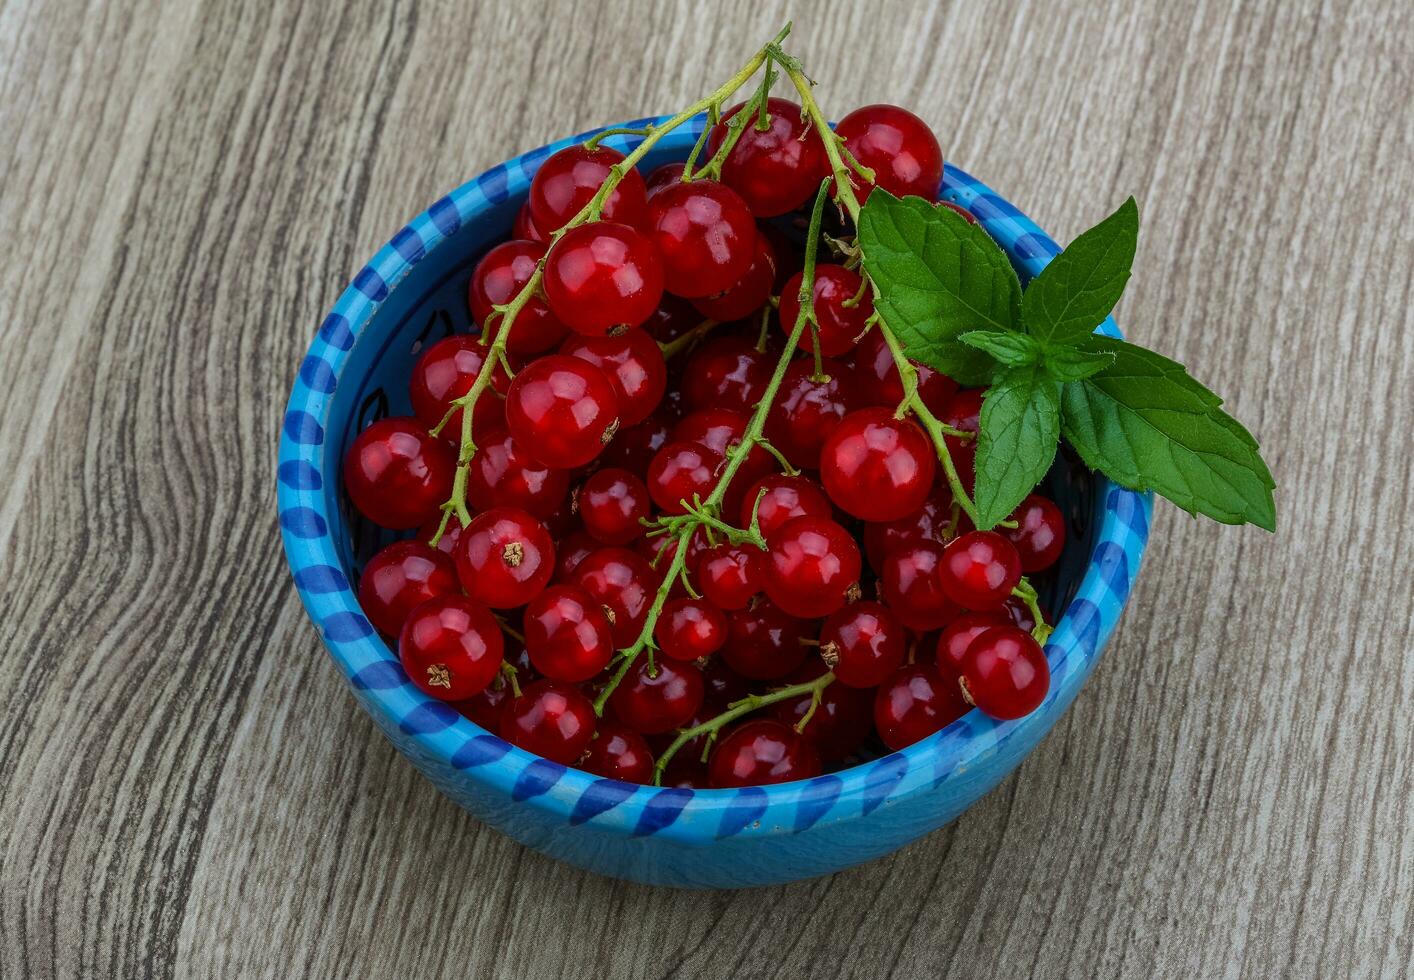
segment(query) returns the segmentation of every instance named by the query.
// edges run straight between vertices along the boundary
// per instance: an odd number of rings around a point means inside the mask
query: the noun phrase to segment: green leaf
[[[1060,385],[1038,365],[1009,369],[1000,375],[984,397],[979,422],[974,501],[978,514],[977,527],[986,530],[1007,517],[1046,474],[1054,458],[1060,434]]]
[[[1100,372],[1113,363],[1115,359],[1114,353],[1103,351],[1090,351],[1068,346],[1047,348],[1041,358],[1042,365],[1048,375],[1057,381],[1078,381]]]
[[[1035,363],[1040,359],[1042,351],[1041,346],[1032,338],[1024,334],[1008,331],[985,330],[964,332],[958,338],[962,343],[988,354],[1003,366],[1022,366]]]
[[[1138,236],[1138,208],[1131,196],[1113,214],[1079,236],[1029,283],[1022,299],[1022,317],[1028,332],[1045,344],[1063,344],[1083,339],[1108,316],[1119,299],[1130,276]]]
[[[959,335],[972,330],[1020,331],[1021,286],[1003,250],[980,228],[953,211],[917,197],[897,198],[876,187],[861,212],[857,230],[866,269],[877,288],[876,308],[902,344],[909,357],[945,373],[963,384],[986,384],[996,368],[989,356],[960,342]]]
[[[1095,337],[1085,342],[1086,349],[1111,352],[1115,357],[1114,364],[1088,379],[1064,384],[1061,397],[1063,433],[1086,463],[1127,488],[1155,491],[1191,513],[1201,513],[1227,524],[1251,523],[1275,531],[1274,479],[1258,453],[1256,440],[1234,419],[1220,409],[1221,400],[1186,373],[1180,364],[1124,341]]]

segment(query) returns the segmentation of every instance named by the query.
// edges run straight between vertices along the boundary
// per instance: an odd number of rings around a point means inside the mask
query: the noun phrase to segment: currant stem
[[[1039,605],[1039,597],[1037,591],[1027,578],[1023,577],[1011,594],[1024,602],[1036,623],[1031,633],[1038,643],[1044,645],[1053,633],[1053,629],[1046,621]]]
[[[716,320],[706,319],[680,336],[667,343],[660,343],[660,349],[665,360],[669,360],[675,356],[693,347],[720,323]]]

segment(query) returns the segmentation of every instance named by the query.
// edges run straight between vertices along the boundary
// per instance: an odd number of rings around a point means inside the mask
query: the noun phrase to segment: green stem
[[[1039,604],[1039,597],[1036,590],[1024,576],[1013,590],[1012,595],[1022,600],[1027,607],[1033,618],[1035,623],[1032,633],[1038,643],[1044,645],[1053,632],[1053,628],[1047,623]]]
[[[587,149],[593,150],[605,138],[616,135],[633,135],[646,137],[652,134],[656,128],[652,123],[642,127],[609,127],[601,130],[584,142],[583,146]]]
[[[673,340],[659,345],[665,360],[669,360],[678,354],[692,347],[715,328],[720,323],[712,319],[706,319]]]

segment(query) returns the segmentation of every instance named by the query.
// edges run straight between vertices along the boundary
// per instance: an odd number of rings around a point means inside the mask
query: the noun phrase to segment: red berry
[[[1022,572],[1028,574],[1044,571],[1058,561],[1065,542],[1065,523],[1059,507],[1049,499],[1032,493],[1026,497],[1009,518],[1019,525],[1014,529],[999,528],[999,533],[1013,544],[1019,555]]]
[[[880,574],[879,589],[882,599],[906,626],[920,633],[940,628],[957,616],[959,610],[943,591],[938,572],[944,560],[944,546],[936,542],[921,540],[903,546],[885,556]]]
[[[691,410],[715,408],[749,413],[766,392],[774,366],[747,340],[729,336],[713,338],[690,356],[683,374],[682,387],[685,402]]]
[[[849,412],[862,405],[849,370],[843,362],[827,358],[821,359],[824,381],[816,381],[813,357],[793,361],[787,368],[775,401],[769,411],[765,428],[766,437],[795,467],[813,469],[819,465],[821,448]]]
[[[665,293],[657,308],[641,327],[654,339],[661,343],[667,343],[683,335],[703,322],[704,318],[689,301],[669,293]]]
[[[979,419],[984,391],[980,389],[959,391],[949,402],[944,412],[938,416],[941,422],[953,428],[976,435],[980,428]],[[976,439],[966,440],[952,436],[945,436],[944,441],[964,489],[971,495],[975,486],[975,467]]]
[[[830,357],[838,357],[850,351],[858,338],[865,330],[868,319],[873,313],[872,298],[868,290],[861,291],[862,279],[857,273],[837,264],[820,264],[816,269],[813,291],[813,305],[818,327],[815,331],[807,326],[799,341],[801,350],[814,351],[817,333],[821,354]],[[799,273],[785,284],[780,295],[779,324],[787,336],[793,331],[800,309],[799,295],[803,280],[803,273]],[[857,297],[857,304],[846,306]]]
[[[907,637],[905,626],[887,607],[877,602],[861,601],[848,606],[831,615],[822,628],[820,639],[822,656],[837,658],[832,669],[839,683],[852,688],[872,688],[884,682],[902,663],[906,653]]]
[[[673,429],[673,440],[697,442],[722,455],[741,440],[749,421],[748,413],[727,409],[708,408],[696,411],[679,422]],[[767,473],[773,472],[776,467],[773,459],[766,450],[757,445],[753,447],[737,471],[724,496],[722,508],[723,513],[730,514],[739,512],[749,487]]]
[[[737,673],[721,657],[711,657],[701,669],[705,687],[704,710],[709,706],[714,709],[709,716],[719,713],[728,705],[747,697],[751,692],[751,681]]]
[[[618,401],[612,384],[600,369],[580,358],[557,354],[539,358],[521,370],[511,383],[506,402],[507,423],[512,435],[537,461],[562,468],[580,467],[594,459],[618,429]]]
[[[497,733],[499,729],[501,712],[506,704],[510,701],[513,691],[510,683],[501,678],[492,681],[482,691],[468,699],[456,702],[453,706],[460,714],[491,733]]]
[[[906,516],[919,508],[931,489],[937,464],[934,449],[924,431],[909,419],[896,419],[890,410],[883,408],[866,408],[852,413],[844,418],[821,449],[820,475],[827,493],[834,503],[853,516],[869,521],[890,521]]]
[[[745,274],[754,254],[757,233],[754,217],[741,197],[727,186],[712,180],[699,180],[688,183],[679,181],[660,188],[653,195],[648,207],[651,238],[662,259],[666,291],[685,297],[700,297],[717,293],[731,286]]]
[[[470,597],[492,608],[508,609],[523,605],[545,588],[555,567],[554,548],[549,533],[544,526],[527,512],[513,508],[492,508],[476,516],[462,532],[455,556],[457,571],[463,587]]]
[[[447,555],[453,554],[457,540],[459,539],[462,527],[454,515],[448,522],[436,546],[436,550]],[[414,540],[426,543],[430,542],[441,526],[441,513],[427,520],[416,532]]]
[[[677,551],[678,541],[677,536],[666,534],[637,539],[636,550],[647,560],[654,570],[658,583],[665,576]],[[694,568],[702,552],[708,547],[704,533],[699,529],[690,537],[684,568],[689,569]]]
[[[442,503],[450,496],[456,463],[453,450],[445,443],[430,436],[426,428],[412,418],[395,417],[379,420],[358,434],[345,457],[343,472],[345,488],[358,511],[376,524],[393,529],[415,528],[438,513]]]
[[[854,753],[873,730],[872,709],[875,692],[832,683],[823,689],[818,703],[801,733],[816,749],[823,760],[830,761],[840,760]],[[810,711],[812,699],[810,694],[776,703],[771,710],[775,718],[794,728]],[[826,669],[822,661],[810,661],[788,679],[793,683],[801,683],[818,677]]]
[[[578,226],[565,233],[550,251],[542,280],[550,309],[571,329],[590,336],[604,335],[621,326],[639,326],[655,311],[663,292],[662,265],[650,241],[627,225],[600,221]]]
[[[577,768],[603,778],[647,785],[653,784],[654,759],[647,743],[642,736],[621,725],[601,720],[596,733],[582,757],[576,763]]]
[[[1003,626],[984,631],[973,640],[963,658],[960,683],[964,696],[987,715],[996,719],[1007,720],[1023,717],[1041,704],[1049,688],[1050,674],[1045,654],[1031,634],[1014,626]]]
[[[539,673],[553,680],[571,683],[589,680],[605,668],[613,655],[614,647],[610,625],[600,606],[583,590],[572,586],[558,585],[549,587],[529,601],[524,611],[523,626],[526,648],[532,663]]]
[[[757,119],[750,118],[722,167],[722,181],[739,193],[757,217],[769,217],[782,214],[802,205],[814,195],[827,168],[823,145],[798,106],[784,99],[768,98],[766,108],[768,128],[764,132],[757,129]],[[727,135],[727,124],[744,106],[740,104],[731,108],[711,131],[707,149],[709,157],[722,145]]]
[[[426,349],[415,364],[408,388],[414,412],[424,427],[430,429],[438,425],[452,407],[452,402],[470,391],[483,365],[487,349],[476,336],[457,335],[444,338]],[[502,369],[493,370],[490,388],[481,394],[472,413],[477,436],[497,425],[504,412],[501,397],[509,383]],[[441,433],[453,440],[459,439],[462,413],[458,408]]]
[[[808,477],[772,474],[757,481],[744,496],[741,511],[741,528],[750,527],[753,513],[757,516],[762,534],[768,536],[790,519],[802,516],[813,516],[827,519],[832,517],[833,510],[821,487]]]
[[[535,224],[530,212],[528,200],[518,211],[512,227],[512,238],[516,239],[542,243],[548,242],[549,236],[541,231]]]
[[[665,514],[675,515],[687,512],[682,502],[692,503],[694,497],[707,498],[716,484],[718,468],[722,465],[721,455],[696,442],[670,442],[657,452],[650,464],[647,475],[648,490],[654,501]]]
[[[615,336],[597,337],[574,335],[561,346],[560,353],[581,359],[600,369],[613,386],[617,396],[621,426],[634,426],[648,418],[661,402],[667,383],[666,366],[661,349],[656,341],[640,328],[630,328]]]
[[[521,696],[510,701],[501,711],[500,734],[503,739],[527,751],[563,765],[573,765],[589,745],[597,722],[592,703],[576,687],[547,680],[538,680],[523,688]]]
[[[654,454],[670,439],[670,427],[660,412],[655,414],[636,425],[620,429],[598,458],[599,465],[629,470],[637,473],[644,473]]]
[[[761,309],[772,295],[776,280],[777,260],[772,246],[766,235],[758,233],[754,246],[751,263],[741,278],[720,292],[691,300],[692,305],[701,315],[724,323],[743,319]]]
[[[588,150],[580,144],[556,152],[544,161],[532,180],[528,197],[530,215],[536,227],[549,234],[559,230],[593,198],[609,175],[611,166],[624,162],[624,155],[604,145]],[[619,222],[636,227],[645,227],[647,211],[645,183],[636,168],[629,170],[605,201],[602,220]]]
[[[543,519],[548,519],[558,511],[566,498],[569,485],[568,471],[544,466],[530,457],[508,431],[497,430],[483,440],[479,439],[468,477],[467,496],[472,505],[481,511],[500,506],[517,507]]]
[[[1033,632],[1037,625],[1036,617],[1024,600],[1014,595],[1006,599],[1001,611],[1004,615],[1006,624],[1014,625],[1028,632]],[[1048,624],[1050,620],[1042,610],[1042,617]]]
[[[812,778],[821,773],[819,754],[811,743],[789,726],[775,720],[761,719],[747,722],[733,729],[723,737],[712,754],[709,765],[709,774],[713,788],[724,788],[781,783]]]
[[[662,787],[695,789],[709,788],[707,767],[697,757],[681,750],[670,761],[664,771],[661,782]]]
[[[593,600],[606,608],[616,648],[624,648],[632,644],[640,632],[650,607],[658,579],[654,570],[642,556],[633,551],[619,547],[601,548],[582,559],[572,575],[572,582],[588,593]]]
[[[719,654],[735,672],[752,680],[771,680],[786,676],[800,666],[806,658],[808,649],[804,643],[806,624],[786,613],[769,600],[764,600],[730,618],[727,641]]]
[[[877,571],[881,570],[887,555],[905,545],[924,540],[942,543],[952,518],[951,496],[945,489],[934,487],[920,507],[912,513],[893,521],[867,523],[864,528],[863,540],[870,565]],[[966,520],[965,516],[959,512],[959,521]]]
[[[951,201],[938,201],[939,206],[946,208],[960,215],[970,224],[977,224],[977,218],[969,211],[965,208]]]
[[[634,730],[643,734],[659,734],[683,726],[701,706],[704,690],[700,672],[693,665],[659,658],[650,671],[647,657],[640,657],[610,696],[609,703],[617,719]]]
[[[650,199],[658,192],[667,188],[676,183],[682,183],[681,179],[686,167],[685,162],[670,162],[655,168],[645,179],[647,194]]]
[[[580,563],[587,556],[600,548],[601,544],[582,529],[576,529],[556,543],[556,566],[552,581],[561,583],[569,581]]]
[[[940,673],[944,678],[951,680],[961,676],[962,663],[967,650],[973,640],[982,633],[995,627],[1012,625],[1011,619],[1003,613],[993,612],[976,613],[970,612],[961,614],[946,626],[939,635],[936,650],[936,662]]]
[[[923,664],[911,664],[901,668],[877,690],[874,706],[875,727],[881,739],[890,750],[898,751],[942,729],[967,712],[968,708],[956,684],[944,679],[933,666]]]
[[[875,177],[874,186],[864,185],[863,201],[876,185],[896,196],[915,195],[933,201],[938,193],[943,171],[943,154],[936,138],[927,125],[913,113],[895,105],[877,104],[856,109],[840,120],[835,133],[846,140],[846,147],[859,163],[873,170]]]
[[[547,248],[542,242],[513,240],[496,246],[482,258],[473,271],[468,296],[473,320],[480,327],[487,342],[495,338],[504,324],[504,317],[495,314],[494,306],[510,303],[532,277]],[[533,296],[515,316],[506,343],[507,351],[519,354],[539,353],[555,346],[567,334],[567,329],[539,296]]]
[[[723,610],[742,610],[763,589],[764,565],[764,552],[750,545],[731,545],[723,543],[707,549],[696,564],[695,585],[704,598]]]
[[[600,470],[586,480],[577,495],[579,514],[586,530],[598,541],[608,544],[625,544],[641,536],[646,531],[642,521],[650,514],[650,500],[648,491],[642,480],[626,470],[609,468]]]
[[[654,637],[663,656],[675,660],[689,662],[708,657],[719,650],[726,640],[728,625],[726,617],[720,609],[703,600],[680,598],[665,602],[655,627]]]
[[[1015,547],[998,533],[990,531],[972,531],[947,544],[939,570],[939,579],[943,592],[955,603],[967,609],[978,611],[1000,609],[1020,580],[1022,573],[1020,559]]]
[[[850,587],[857,585],[861,568],[861,557],[853,537],[842,527],[829,518],[802,516],[790,519],[769,535],[764,580],[765,591],[771,600],[791,615],[803,618],[819,618],[833,613],[845,604]]]
[[[496,675],[503,661],[503,638],[498,625],[486,607],[460,596],[448,595],[431,599],[414,608],[403,623],[398,645],[399,657],[404,670],[415,685],[429,696],[446,701],[462,701],[482,691]]]
[[[856,389],[863,404],[896,408],[904,396],[903,384],[891,350],[881,330],[871,330],[860,340],[851,353],[851,360],[857,379]],[[946,375],[918,362],[911,362],[917,376],[918,393],[927,408],[935,415],[941,418],[958,389],[956,382]]]
[[[385,636],[397,636],[411,610],[425,601],[439,596],[456,594],[460,591],[454,563],[444,552],[430,548],[423,540],[406,540],[390,543],[371,558],[360,577],[358,589],[359,603],[370,622]]]

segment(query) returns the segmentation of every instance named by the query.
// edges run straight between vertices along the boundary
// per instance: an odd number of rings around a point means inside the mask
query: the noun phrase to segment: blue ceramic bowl
[[[420,349],[450,332],[470,330],[464,289],[478,256],[507,235],[535,170],[550,153],[588,137],[583,134],[501,164],[436,202],[397,234],[354,278],[318,331],[290,395],[279,447],[279,518],[290,568],[306,609],[358,701],[392,741],[438,788],[482,820],[549,855],[600,873],[649,883],[691,887],[735,887],[778,883],[828,873],[884,855],[955,818],[1016,766],[1071,704],[1113,630],[1139,567],[1151,515],[1151,498],[1116,487],[1063,458],[1048,477],[1048,490],[1068,514],[1069,543],[1057,571],[1041,584],[1048,609],[1065,609],[1046,651],[1053,679],[1043,706],[1023,719],[999,724],[975,710],[930,738],[895,753],[809,781],[734,790],[652,788],[602,779],[523,752],[418,691],[363,614],[352,586],[359,567],[388,537],[356,516],[341,488],[341,460],[351,439],[371,421],[386,414],[410,414],[406,382]],[[946,168],[942,196],[970,210],[1008,253],[1023,280],[1037,273],[1060,248],[1014,207],[960,169]],[[667,136],[642,164],[645,172],[664,161],[684,159],[702,127],[701,120]],[[637,140],[613,137],[607,143],[627,151]],[[1112,321],[1100,330],[1118,336]]]

